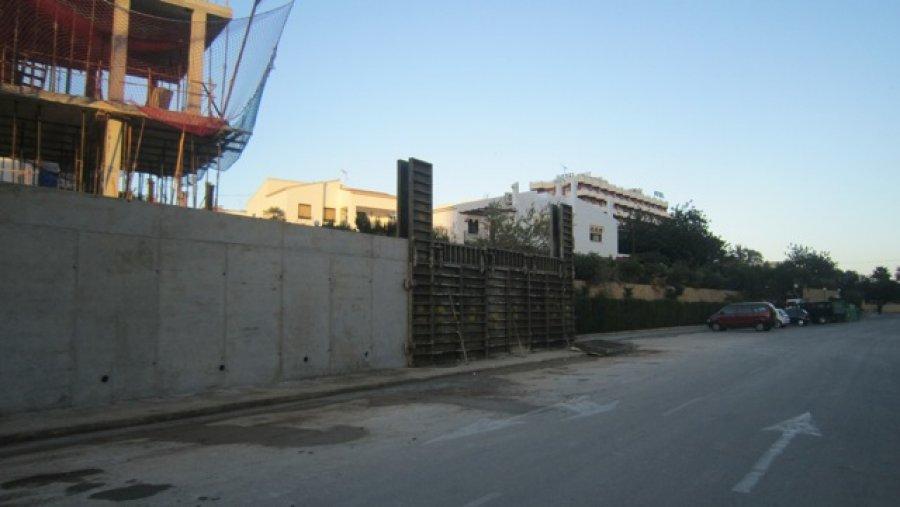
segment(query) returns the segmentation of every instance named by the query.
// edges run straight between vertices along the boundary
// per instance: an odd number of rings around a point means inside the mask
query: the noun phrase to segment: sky
[[[830,252],[841,268],[869,273],[875,265],[900,265],[900,2],[845,1],[545,1],[297,0],[286,26],[250,144],[239,161],[222,177],[220,204],[239,209],[267,176],[309,181],[344,177],[348,185],[395,193],[396,160],[415,157],[435,164],[435,205],[504,193],[512,183],[551,179],[561,172],[590,172],[621,186],[663,192],[671,205],[690,201],[709,216],[712,229],[727,241],[759,250],[769,260],[781,260],[791,242]],[[250,0],[230,0],[237,13],[246,12]]]

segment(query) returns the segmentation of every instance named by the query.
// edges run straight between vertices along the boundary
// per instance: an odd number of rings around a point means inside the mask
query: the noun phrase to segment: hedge
[[[704,324],[707,318],[722,307],[725,303],[679,302],[671,299],[651,301],[632,299],[613,299],[601,296],[590,297],[586,291],[580,291],[575,297],[576,328],[578,333],[608,332],[688,325]]]

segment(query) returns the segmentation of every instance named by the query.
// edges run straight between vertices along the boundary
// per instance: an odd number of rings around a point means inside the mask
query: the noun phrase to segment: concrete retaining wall
[[[53,407],[102,405],[120,400],[199,392],[213,388],[263,385],[321,375],[405,365],[407,293],[403,288],[407,259],[406,240],[133,202],[0,183],[0,414]]]

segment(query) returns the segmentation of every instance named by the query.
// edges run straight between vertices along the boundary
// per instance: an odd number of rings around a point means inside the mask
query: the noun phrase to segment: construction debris
[[[576,342],[571,349],[574,351],[581,351],[588,355],[597,356],[608,356],[621,355],[636,352],[639,348],[631,342],[622,342],[597,339],[588,341]]]

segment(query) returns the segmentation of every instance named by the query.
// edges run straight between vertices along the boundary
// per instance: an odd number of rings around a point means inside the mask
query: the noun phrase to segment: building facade
[[[355,229],[357,217],[364,214],[371,223],[385,224],[396,219],[396,196],[381,192],[347,187],[339,180],[312,182],[303,182],[271,178],[267,178],[261,186],[250,198],[245,211],[245,215],[263,218],[270,218],[270,209],[277,208],[283,213],[285,221],[307,225],[321,225],[326,224],[337,225],[345,223]]]
[[[640,189],[636,188],[628,189],[614,185],[603,178],[593,176],[589,173],[568,173],[557,176],[553,181],[539,181],[530,183],[530,189],[539,194],[551,196],[575,207],[576,202],[586,203],[591,206],[608,212],[618,221],[640,213],[661,219],[668,218],[668,204],[657,191],[654,196],[648,196]]]
[[[450,242],[463,243],[480,238],[486,238],[489,234],[489,223],[484,211],[489,205],[496,204],[503,210],[521,217],[526,216],[532,209],[536,212],[548,212],[551,204],[566,203],[572,206],[573,216],[574,252],[579,253],[594,253],[606,257],[616,257],[618,253],[618,224],[609,210],[605,210],[579,199],[567,200],[562,196],[532,191],[519,193],[517,183],[511,190],[502,196],[482,199],[438,207],[434,209],[433,221],[435,232],[446,235]]]
[[[0,181],[70,190],[105,196],[213,209],[217,203],[214,181],[238,159],[250,139],[264,87],[272,67],[280,34],[291,8],[291,2],[251,15],[267,23],[253,23],[251,18],[234,19],[232,9],[222,0],[0,0],[0,117]],[[265,38],[256,33],[265,29]]]

